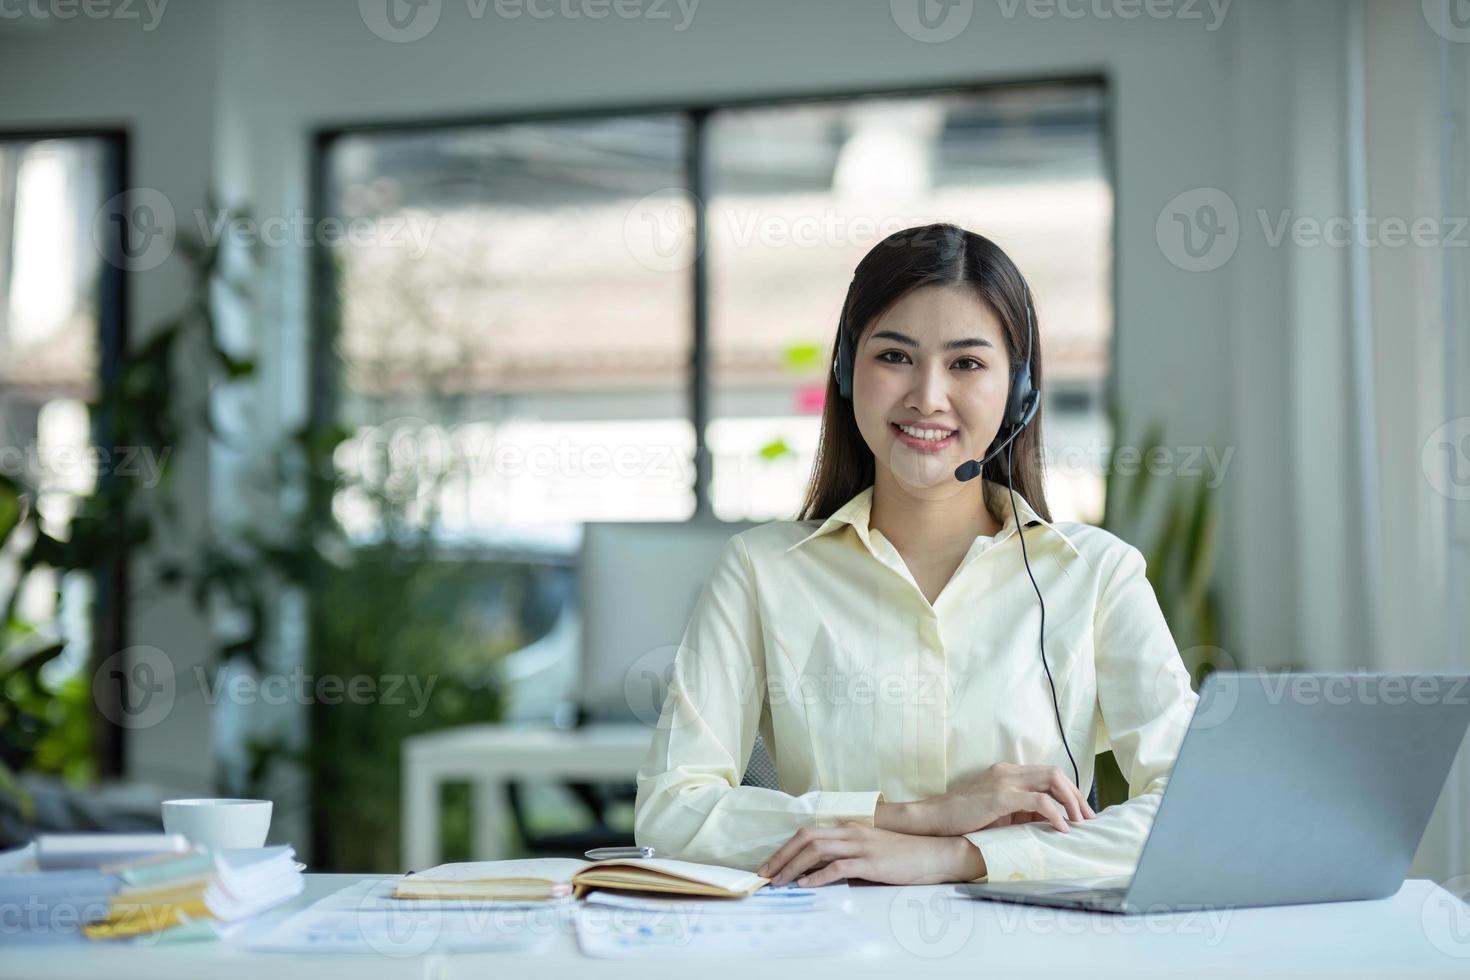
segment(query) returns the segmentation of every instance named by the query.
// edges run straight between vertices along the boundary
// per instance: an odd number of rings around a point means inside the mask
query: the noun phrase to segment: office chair
[[[579,668],[572,727],[600,724],[645,725],[650,731],[659,711],[662,686],[651,681],[666,676],[696,603],[722,549],[731,536],[756,525],[700,520],[674,523],[628,522],[590,523],[585,525],[577,569],[576,600],[580,619]],[[593,847],[630,844],[630,833],[610,825],[615,808],[633,805],[637,785],[628,778],[614,781],[567,781],[562,783],[581,807],[587,827],[570,833],[540,834],[530,828],[521,784],[507,786],[509,810],[528,852],[538,854],[579,854]],[[762,747],[751,759],[769,758]]]

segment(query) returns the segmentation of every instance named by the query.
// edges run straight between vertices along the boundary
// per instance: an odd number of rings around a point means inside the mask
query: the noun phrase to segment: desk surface
[[[883,942],[883,953],[847,960],[840,967],[844,978],[892,978],[917,969],[927,977],[982,977],[1020,974],[1076,978],[1209,975],[1258,977],[1315,974],[1334,977],[1470,976],[1470,908],[1429,880],[1408,880],[1394,897],[1382,900],[1203,913],[1126,917],[975,901],[954,896],[953,886],[854,886],[855,912]],[[135,947],[98,943],[58,946],[9,946],[0,951],[0,977],[45,980],[92,978],[111,980],[242,980],[306,978],[397,978],[616,977],[687,980],[695,963],[701,980],[751,976],[750,961],[688,960],[596,960],[581,956],[569,925],[544,953],[426,954],[404,959],[381,954],[298,956],[244,952],[224,942]],[[362,878],[356,875],[309,875],[307,892],[276,918]],[[811,961],[785,960],[772,971],[782,977],[809,970]]]

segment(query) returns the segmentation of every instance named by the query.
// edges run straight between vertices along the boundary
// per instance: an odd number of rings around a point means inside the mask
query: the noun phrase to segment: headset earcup
[[[838,351],[834,367],[838,381],[840,396],[851,400],[852,392],[853,359],[848,343],[845,321],[839,325]]]
[[[1004,422],[1007,426],[1018,427],[1025,424],[1034,413],[1031,405],[1034,393],[1031,383],[1029,365],[1023,364],[1018,371],[1010,390]]]

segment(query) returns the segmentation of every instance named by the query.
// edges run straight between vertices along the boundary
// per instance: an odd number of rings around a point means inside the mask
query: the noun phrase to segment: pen
[[[650,847],[607,847],[591,849],[585,852],[585,857],[591,860],[639,859],[654,858],[656,848]]]

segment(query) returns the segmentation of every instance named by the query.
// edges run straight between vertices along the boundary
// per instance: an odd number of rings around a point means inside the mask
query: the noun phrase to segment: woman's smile
[[[957,430],[951,430],[941,438],[936,438],[935,434],[946,430],[917,426],[902,426],[897,423],[890,423],[890,428],[903,444],[919,452],[936,453],[944,450],[954,443],[957,436]]]

